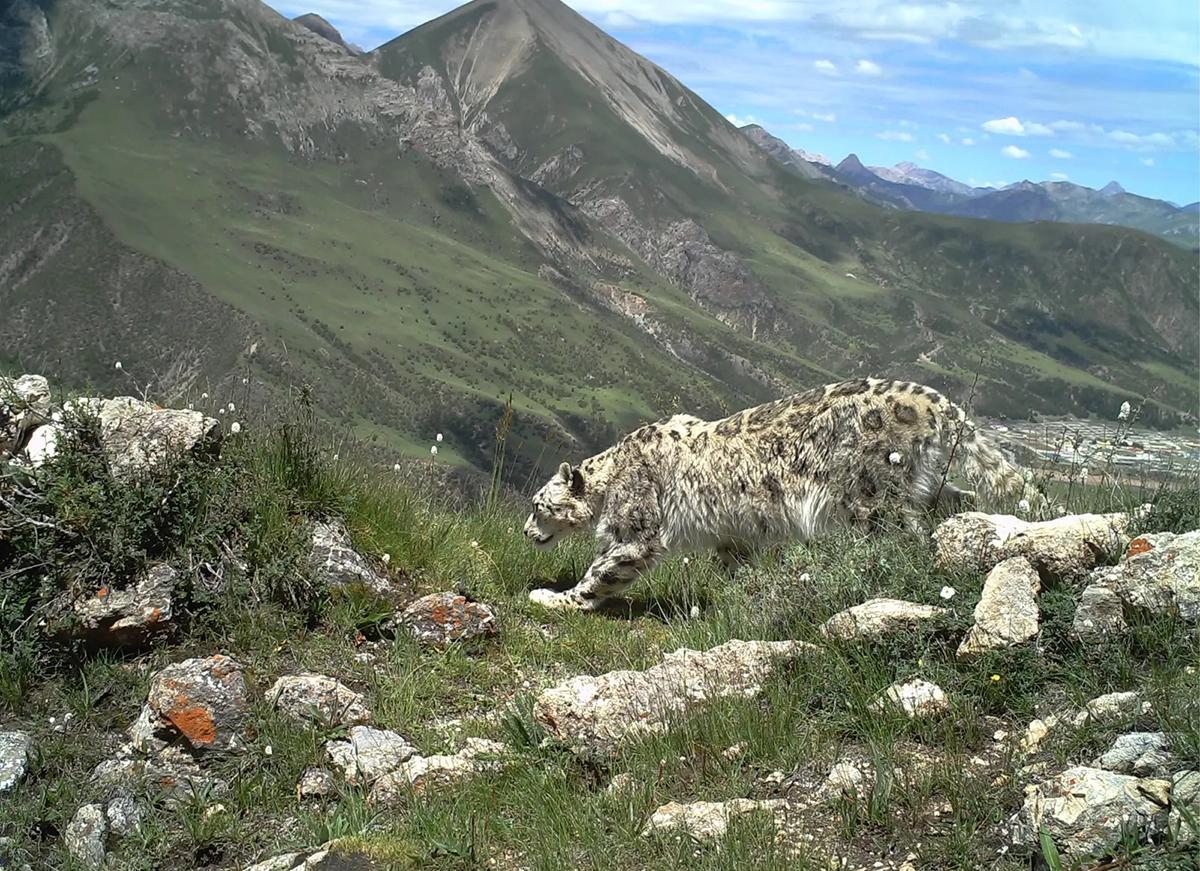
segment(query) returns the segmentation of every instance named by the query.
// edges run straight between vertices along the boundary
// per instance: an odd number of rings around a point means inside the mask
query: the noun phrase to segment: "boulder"
[[[1081,581],[1096,566],[1116,558],[1129,542],[1128,529],[1132,517],[1126,513],[1070,515],[1046,521],[1032,522],[1009,515],[992,515],[980,512],[964,512],[947,519],[933,532],[938,563],[947,570],[988,571],[1011,557],[1024,556],[1044,578],[1069,582]]]
[[[1090,593],[1093,598],[1102,595],[1098,590],[1106,590],[1127,607],[1144,611],[1154,615],[1176,615],[1187,623],[1200,623],[1200,529],[1181,535],[1166,533],[1140,537],[1132,542],[1126,555],[1118,565],[1096,569],[1089,577],[1089,586],[1084,592],[1085,597]]]
[[[1168,774],[1168,768],[1173,761],[1170,738],[1163,732],[1135,732],[1119,736],[1110,748],[1095,761],[1094,766],[1112,771],[1140,776]]]
[[[761,684],[782,665],[817,647],[796,641],[771,642],[733,640],[704,652],[682,649],[666,654],[662,663],[643,671],[615,671],[595,676],[576,676],[542,692],[534,704],[534,717],[552,738],[582,756],[605,756],[613,754],[621,743],[632,736],[665,732],[671,723],[710,700],[728,697],[755,697],[761,690]]]
[[[495,635],[498,631],[496,616],[493,610],[485,604],[474,601],[461,594],[450,592],[441,592],[421,597],[405,608],[399,616],[399,623],[421,644],[442,648],[456,642],[464,642]]]
[[[0,731],[0,795],[10,792],[20,783],[26,773],[33,747],[31,734],[23,731]]]
[[[97,645],[113,647],[138,647],[158,638],[174,629],[173,599],[178,573],[170,565],[158,564],[148,568],[126,589],[103,587],[73,600],[69,612],[71,617],[61,634],[84,640]]]
[[[136,830],[140,825],[146,814],[146,809],[139,805],[131,793],[122,791],[109,801],[105,809],[105,818],[109,834],[118,837],[126,836]]]
[[[107,851],[106,844],[108,829],[104,808],[99,804],[88,804],[79,808],[67,826],[64,836],[64,844],[68,853],[83,869],[99,869],[104,863]]]
[[[1109,587],[1099,584],[1093,584],[1083,590],[1072,621],[1071,636],[1081,641],[1092,642],[1103,641],[1123,634],[1128,627],[1124,614],[1124,605],[1119,595]]]
[[[411,793],[421,793],[446,787],[486,772],[499,771],[504,766],[505,745],[482,738],[468,738],[463,749],[453,755],[411,756],[393,771],[377,778],[369,793],[369,800],[374,803],[390,804]]]
[[[385,597],[392,595],[394,591],[388,578],[377,571],[365,557],[353,548],[349,534],[341,521],[315,522],[311,534],[311,547],[308,560],[315,577],[329,589],[336,590],[359,587]]]
[[[1103,856],[1119,843],[1127,830],[1143,842],[1166,829],[1168,821],[1168,808],[1172,783],[1168,780],[1140,778],[1096,768],[1073,767],[1035,787],[1027,787],[1024,805],[1012,823],[1013,845],[1035,852],[1039,851],[1039,832],[1044,828],[1062,854],[1074,858]]]
[[[226,789],[226,784],[218,778],[202,769],[193,756],[178,746],[170,746],[149,754],[139,751],[130,743],[123,746],[113,757],[98,764],[91,774],[92,785],[109,795],[152,793],[171,802],[185,801],[197,793],[219,794]]]
[[[215,443],[220,433],[220,422],[197,411],[162,408],[134,397],[117,397],[112,399],[86,398],[64,404],[64,412],[95,418],[98,424],[100,442],[112,473],[118,477],[134,476],[189,452],[200,450]]]
[[[279,678],[266,695],[267,701],[286,715],[299,723],[325,726],[338,724],[349,726],[364,724],[370,721],[371,713],[360,694],[331,677],[312,673],[303,673]]]
[[[716,802],[701,801],[685,804],[671,802],[656,809],[643,828],[642,837],[649,837],[656,834],[681,833],[699,841],[714,841],[724,837],[732,820],[748,814],[761,813],[774,814],[787,806],[783,799],[754,800],[743,798],[737,798],[728,801]]]
[[[238,750],[244,746],[249,709],[247,689],[240,665],[228,656],[218,655],[190,659],[164,667],[152,680],[146,704],[130,732],[134,748],[145,753],[156,753],[171,745],[179,745],[188,752],[197,755]]]
[[[821,625],[821,632],[825,637],[845,640],[856,639],[876,639],[900,631],[911,631],[923,622],[931,620],[946,613],[946,609],[900,600],[880,597],[871,599],[832,616]]]
[[[889,687],[871,703],[870,709],[881,712],[891,709],[899,711],[911,719],[925,718],[945,712],[949,709],[949,703],[942,689],[935,684],[919,679],[906,682],[898,682]]]
[[[326,752],[334,763],[342,770],[347,781],[352,784],[370,784],[386,774],[392,773],[416,754],[416,748],[400,735],[392,731],[356,725],[350,731],[347,739],[327,742]]]
[[[32,433],[40,426],[48,422],[50,418],[50,388],[47,379],[39,375],[26,374],[14,379],[0,377],[0,459],[15,456],[22,451]]]
[[[992,569],[985,580],[980,600],[974,611],[975,622],[956,652],[959,657],[969,657],[986,651],[1005,648],[1022,643],[1037,635],[1039,624],[1039,612],[1036,598],[1041,588],[1039,575],[1026,557],[1018,556],[1003,561]]]
[[[28,438],[24,448],[25,456],[31,466],[36,469],[42,467],[57,455],[59,438],[61,431],[57,424],[46,424],[37,427]]]
[[[1179,771],[1172,777],[1171,809],[1169,817],[1170,831],[1174,833],[1177,843],[1190,844],[1200,841],[1200,770]]]

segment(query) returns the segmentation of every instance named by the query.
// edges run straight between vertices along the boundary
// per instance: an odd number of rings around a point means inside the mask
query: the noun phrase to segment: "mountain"
[[[361,53],[358,49],[350,46],[346,43],[338,30],[323,17],[315,13],[308,13],[292,19],[294,22],[303,26],[320,36],[340,46],[356,53]]]
[[[968,197],[978,196],[988,190],[973,187],[931,170],[923,168],[913,162],[902,162],[893,167],[869,167],[870,171],[881,178],[896,183],[914,185],[938,192]]]
[[[824,178],[828,176],[828,170],[832,165],[829,159],[823,155],[811,153],[790,147],[785,141],[774,136],[757,124],[749,124],[739,128],[744,135],[779,162],[795,170],[807,178]]]
[[[956,205],[966,199],[965,195],[956,194],[908,181],[898,181],[881,176],[874,168],[867,168],[856,155],[852,153],[834,168],[833,175],[835,179],[847,185],[872,203],[903,209],[940,213],[950,213]],[[889,177],[898,173],[888,172]]]
[[[1200,271],[1186,251],[1123,228],[1003,224],[875,207],[835,180],[808,178],[777,161],[680,82],[555,0],[490,0],[468,4],[362,56],[253,0],[15,0],[0,8],[0,366],[41,370],[61,381],[204,403],[233,400],[242,409],[292,394],[364,441],[426,457],[434,433],[446,434],[437,460],[487,468],[508,396],[514,413],[508,453],[518,482],[538,464],[593,451],[641,420],[680,410],[712,416],[839,377],[878,374],[917,378],[967,400],[982,414],[1077,413],[1110,416],[1123,400],[1149,395],[1146,418],[1166,426],[1195,415]]]

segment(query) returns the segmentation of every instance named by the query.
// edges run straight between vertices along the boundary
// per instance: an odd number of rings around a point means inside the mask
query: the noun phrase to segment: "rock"
[[[301,800],[308,798],[317,798],[332,795],[336,790],[336,784],[333,774],[326,769],[311,767],[303,772],[297,783],[297,798]]]
[[[1060,718],[1056,715],[1049,715],[1043,719],[1041,718],[1032,720],[1028,726],[1019,744],[1020,749],[1024,752],[1031,753],[1036,752],[1049,734],[1060,722]]]
[[[383,866],[374,858],[351,845],[342,846],[342,842],[334,841],[314,850],[284,854],[245,868],[244,871],[383,871]]]
[[[144,753],[157,753],[172,744],[181,743],[186,750],[196,755],[234,751],[243,748],[249,709],[247,690],[240,664],[228,657],[220,654],[202,658],[193,658],[164,667],[152,680],[147,701],[138,720],[130,730],[133,746]]]
[[[59,426],[55,424],[45,424],[36,428],[28,438],[24,451],[30,466],[37,469],[42,467],[57,455],[60,432]]]
[[[947,519],[936,528],[933,534],[938,562],[944,569],[989,571],[1002,561],[1023,555],[1044,578],[1072,582],[1082,580],[1090,570],[1120,554],[1127,544],[1130,516],[1124,513],[1071,515],[1040,522],[1031,522],[1009,515],[991,515],[980,512],[964,512]]]
[[[1170,831],[1174,833],[1177,843],[1188,844],[1200,841],[1200,771],[1179,771],[1172,777],[1171,808],[1169,819]]]
[[[605,789],[605,793],[610,796],[616,796],[629,790],[633,787],[634,783],[632,775],[627,772],[622,772],[612,777],[610,782]]]
[[[1098,767],[1117,772],[1141,776],[1166,774],[1173,757],[1170,751],[1171,742],[1168,736],[1161,732],[1135,732],[1119,736],[1108,751],[1101,755],[1094,764]]]
[[[405,762],[416,754],[416,749],[400,735],[392,731],[362,726],[356,726],[351,729],[347,740],[329,742],[326,746],[326,751],[330,758],[343,772],[347,781],[352,784],[370,784],[382,777],[395,771]]]
[[[463,749],[454,755],[413,756],[404,762],[394,771],[380,777],[370,790],[369,801],[377,803],[391,803],[410,793],[421,793],[445,787],[485,772],[498,771],[504,766],[503,757],[507,750],[504,744],[480,738],[468,738]]]
[[[1188,623],[1200,623],[1200,530],[1180,535],[1162,533],[1137,539],[1126,557],[1116,566],[1100,568],[1091,573],[1089,590],[1098,587],[1108,589],[1127,606],[1157,615],[1177,615]]]
[[[96,418],[99,424],[100,442],[112,473],[119,478],[144,473],[164,462],[215,443],[220,433],[219,421],[192,410],[165,409],[132,397],[117,397],[110,399],[81,399],[64,405],[64,411],[82,413]]]
[[[754,800],[738,798],[722,802],[711,802],[703,801],[686,804],[671,802],[657,808],[642,830],[642,836],[647,837],[657,834],[680,832],[698,841],[711,841],[720,839],[726,834],[730,821],[744,815],[756,813],[774,813],[787,806],[783,799]]]
[[[921,623],[935,618],[946,613],[946,609],[889,598],[873,598],[830,617],[820,628],[825,637],[847,640],[857,638],[879,638],[898,631],[910,631]]]
[[[312,673],[303,673],[279,678],[266,695],[267,701],[293,720],[303,724],[310,723],[323,726],[340,724],[350,726],[363,724],[370,721],[371,713],[365,704],[362,696],[331,677]]]
[[[178,574],[172,567],[161,563],[145,570],[128,589],[120,590],[104,587],[74,600],[71,606],[72,620],[63,634],[103,646],[132,647],[143,645],[169,632],[174,628],[173,597]]]
[[[64,843],[68,853],[79,865],[86,869],[98,869],[103,865],[106,855],[107,823],[103,807],[98,804],[88,804],[79,808],[68,825],[64,837]]]
[[[133,796],[127,792],[122,792],[109,801],[105,809],[105,816],[108,832],[114,836],[123,837],[136,830],[140,825],[145,815],[145,809],[137,803]]]
[[[33,746],[31,734],[23,731],[0,731],[0,796],[14,789],[25,776]]]
[[[968,657],[990,650],[1006,648],[1029,640],[1037,634],[1039,623],[1039,613],[1036,597],[1041,587],[1038,574],[1024,556],[1018,556],[1003,561],[992,569],[985,580],[980,600],[974,611],[975,623],[957,650],[958,657]]]
[[[399,621],[418,642],[430,646],[445,647],[455,642],[472,640],[495,635],[498,631],[496,616],[490,607],[453,592],[442,592],[425,596],[410,604],[399,616]]]
[[[364,588],[383,597],[391,596],[395,592],[388,578],[375,570],[369,561],[352,547],[350,536],[340,521],[314,523],[312,528],[309,564],[317,580],[333,591],[357,587]]]
[[[32,433],[50,419],[50,388],[47,379],[39,375],[26,374],[14,379],[0,377],[0,458],[15,456],[23,450]]]
[[[840,797],[853,798],[863,795],[864,775],[860,768],[849,762],[839,762],[832,766],[830,770],[824,785],[825,790]]]
[[[1141,842],[1165,830],[1168,820],[1168,810],[1171,782],[1166,780],[1144,779],[1090,767],[1073,767],[1036,787],[1028,787],[1024,806],[1013,821],[1012,835],[1014,845],[1039,852],[1039,831],[1044,828],[1062,853],[1074,858],[1102,856],[1122,841],[1124,830],[1132,831]]]
[[[881,712],[891,708],[898,709],[911,719],[929,717],[943,712],[949,709],[949,703],[942,689],[935,684],[920,679],[916,679],[905,683],[897,682],[888,688],[870,704],[871,709]]]
[[[1073,724],[1077,727],[1087,724],[1108,725],[1125,723],[1150,712],[1152,708],[1150,702],[1144,700],[1139,692],[1133,691],[1124,691],[1105,694],[1090,700],[1085,706],[1073,719]]]
[[[225,790],[226,784],[201,768],[194,757],[180,747],[169,746],[151,754],[140,753],[131,743],[121,748],[115,756],[98,764],[92,774],[92,783],[101,790],[119,795],[126,792],[137,794],[152,792],[170,801],[186,800],[198,791],[210,794],[219,794]]]
[[[636,735],[665,732],[671,723],[709,700],[733,696],[750,698],[759,694],[763,683],[779,666],[817,648],[798,641],[769,642],[733,640],[704,652],[682,649],[665,655],[663,662],[645,671],[615,671],[596,676],[576,676],[542,692],[534,704],[534,716],[552,739],[567,746],[580,756],[611,755],[622,741]]]
[[[1102,641],[1123,634],[1128,627],[1124,616],[1122,600],[1115,591],[1101,584],[1092,584],[1083,591],[1072,622],[1071,635],[1081,641]]]

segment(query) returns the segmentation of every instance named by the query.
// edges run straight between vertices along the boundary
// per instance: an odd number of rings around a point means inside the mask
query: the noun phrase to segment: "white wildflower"
[[[686,566],[690,563],[690,558],[686,556],[682,558],[682,564]]]
[[[336,453],[335,452],[332,456],[332,460],[337,462],[340,458],[340,454]]]
[[[1029,500],[1022,498],[1018,503],[1017,507],[1019,512],[1024,513],[1029,512],[1031,507]]]
[[[115,369],[119,371],[123,370],[123,365],[120,361],[116,361],[115,365]]]
[[[890,453],[888,458],[890,463],[894,465],[899,465],[902,459],[901,454],[895,451]]]
[[[273,756],[273,749],[271,745],[266,745],[264,748],[264,754],[267,756]]]
[[[700,617],[701,611],[698,605],[693,605],[690,610],[689,614],[691,619],[696,619]]]
[[[201,395],[201,399],[203,400],[207,400],[209,398],[209,394],[207,392],[203,392]]]
[[[443,440],[443,434],[439,432],[439,433],[436,434],[436,441],[440,444]]]
[[[225,408],[219,408],[217,412],[219,416],[223,416],[225,412]]]
[[[1089,476],[1089,472],[1088,467],[1084,466],[1080,470],[1080,475],[1081,479],[1087,479]]]
[[[1128,419],[1132,410],[1130,402],[1124,401],[1120,407],[1118,419],[1122,421]]]
[[[243,377],[242,380],[242,384],[244,385],[248,385],[249,381],[248,377]]]
[[[437,444],[431,446],[430,450],[431,456],[437,456],[439,450]]]
[[[230,432],[235,435],[240,433],[242,428],[240,423],[236,421],[230,424]]]
[[[801,583],[806,583],[811,581],[811,574],[807,572],[802,572],[797,580]]]
[[[401,470],[401,466],[399,463],[395,463],[393,467],[393,471],[396,472],[400,472]]]
[[[384,553],[381,558],[383,563],[386,565],[390,563],[391,559],[391,555],[388,553]]]
[[[940,591],[939,596],[944,600],[948,600],[954,597],[957,591],[953,587],[947,586],[943,586]]]
[[[228,403],[228,411],[232,413],[236,410],[233,402]]]
[[[479,542],[476,540],[471,540],[470,543],[471,548],[476,549],[480,548],[479,547]]]

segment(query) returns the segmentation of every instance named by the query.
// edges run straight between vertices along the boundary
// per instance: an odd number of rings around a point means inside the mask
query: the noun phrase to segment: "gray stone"
[[[1119,843],[1127,830],[1141,842],[1164,831],[1167,825],[1171,785],[1169,780],[1141,778],[1090,767],[1073,767],[1035,787],[1028,787],[1024,806],[1013,821],[1012,834],[1014,845],[1032,851],[1039,851],[1039,833],[1044,827],[1062,854],[1073,858],[1103,856]]]
[[[413,756],[401,763],[397,769],[378,778],[370,790],[369,800],[374,803],[391,804],[411,793],[422,793],[446,787],[486,772],[500,771],[504,765],[507,747],[497,742],[479,738],[468,738],[463,749],[453,755]]]
[[[145,815],[145,809],[137,803],[132,794],[125,792],[120,792],[117,796],[110,800],[105,809],[105,814],[108,830],[112,835],[120,837],[126,836],[138,828]]]
[[[39,375],[25,374],[13,380],[0,375],[0,459],[15,456],[23,450],[32,433],[49,420],[50,408],[50,388],[47,379]]]
[[[947,519],[936,528],[933,534],[938,562],[946,569],[988,571],[1009,558],[1023,555],[1043,577],[1070,582],[1082,580],[1092,568],[1118,556],[1129,542],[1128,529],[1131,518],[1126,513],[1070,515],[1046,521],[1031,522],[1009,515],[991,515],[980,512],[964,512]]]
[[[107,823],[103,807],[98,804],[88,804],[79,808],[68,825],[64,837],[64,844],[70,856],[85,869],[98,869],[103,865],[106,855]]]
[[[353,548],[349,534],[340,521],[316,522],[312,528],[309,564],[316,578],[330,589],[364,588],[381,596],[388,597],[395,592],[388,578],[377,571],[366,558]]]
[[[110,468],[116,477],[127,477],[142,473],[189,452],[200,450],[216,442],[220,432],[220,422],[197,411],[162,408],[134,397],[118,397],[110,399],[80,399],[64,406],[65,410],[85,413],[96,417],[99,423],[101,444]]]
[[[1103,725],[1113,725],[1127,723],[1150,712],[1152,708],[1151,703],[1143,699],[1142,695],[1136,691],[1124,691],[1105,694],[1090,700],[1085,706],[1073,719],[1073,724],[1078,727],[1088,724]]]
[[[907,682],[898,682],[889,687],[871,703],[870,708],[876,711],[897,710],[911,719],[925,718],[945,712],[949,709],[949,703],[942,689],[937,685],[921,679],[915,679]]]
[[[149,754],[138,751],[131,743],[121,748],[116,755],[98,764],[92,774],[92,782],[97,788],[110,794],[151,792],[173,802],[184,801],[198,792],[221,794],[226,788],[226,784],[210,773],[203,770],[192,755],[177,746],[170,746]]]
[[[298,799],[327,797],[336,791],[336,782],[332,773],[325,769],[310,767],[303,772],[297,784],[297,795]]]
[[[647,837],[658,834],[681,833],[701,842],[718,840],[724,837],[732,820],[748,814],[763,813],[774,814],[786,807],[786,801],[780,799],[754,800],[743,798],[737,798],[728,801],[716,802],[702,801],[684,804],[673,802],[658,807],[644,826],[641,835]]]
[[[1200,530],[1180,535],[1165,533],[1140,537],[1131,543],[1124,559],[1116,566],[1100,568],[1093,572],[1089,579],[1091,585],[1109,589],[1127,606],[1158,615],[1173,614],[1190,623],[1200,623]]]
[[[174,627],[173,597],[178,573],[169,565],[159,564],[148,568],[126,589],[103,587],[75,599],[70,607],[74,620],[69,621],[69,635],[103,646],[120,647],[140,646],[170,632]]]
[[[33,746],[31,734],[23,731],[0,731],[0,796],[14,789],[26,774]]]
[[[974,611],[975,623],[957,650],[958,657],[969,657],[986,651],[1005,648],[1028,641],[1037,634],[1040,616],[1036,598],[1041,586],[1039,576],[1029,561],[1021,555],[998,563],[989,573],[985,580],[980,600]]]
[[[704,652],[682,649],[666,654],[662,663],[644,671],[615,671],[596,676],[577,676],[543,691],[536,701],[533,715],[550,737],[582,756],[612,755],[623,741],[634,736],[664,733],[673,722],[709,701],[727,697],[751,698],[759,694],[762,683],[784,664],[819,648],[797,641],[770,642],[733,640]]]
[[[1200,841],[1200,771],[1190,770],[1177,772],[1172,778],[1171,809],[1169,819],[1170,831],[1174,833],[1177,842],[1181,844],[1190,844]]]
[[[365,704],[362,696],[333,678],[313,673],[303,673],[279,678],[266,695],[267,701],[295,721],[325,726],[338,724],[350,726],[364,724],[370,721],[371,713]]]
[[[825,790],[835,795],[848,798],[856,798],[863,794],[865,776],[861,769],[853,763],[843,761],[835,764],[831,768],[824,785]]]
[[[383,776],[391,773],[416,754],[416,749],[405,739],[393,731],[373,728],[366,726],[356,726],[350,730],[347,740],[331,741],[326,746],[326,750],[331,759],[343,772],[348,783],[369,785]]]
[[[235,660],[220,654],[208,657],[188,659],[165,667],[152,678],[147,701],[138,720],[130,730],[133,746],[145,753],[159,752],[171,744],[181,743],[193,754],[234,751],[244,747],[249,709],[248,694],[241,667]]]
[[[827,637],[846,640],[858,638],[880,638],[899,631],[911,631],[923,622],[931,620],[946,613],[946,609],[900,600],[880,597],[871,599],[832,616],[821,627],[822,634]]]
[[[455,642],[464,642],[495,635],[498,631],[497,619],[493,610],[485,604],[473,601],[462,594],[451,592],[442,592],[425,596],[408,605],[399,616],[399,623],[421,644],[443,648]]]
[[[1171,744],[1170,738],[1163,732],[1135,732],[1119,736],[1110,748],[1096,760],[1095,765],[1108,770],[1141,776],[1166,774],[1173,757],[1170,750]]]
[[[1083,590],[1073,619],[1071,631],[1072,636],[1082,641],[1103,641],[1123,634],[1128,627],[1124,615],[1124,607],[1121,599],[1114,590],[1101,584],[1092,584]]]

